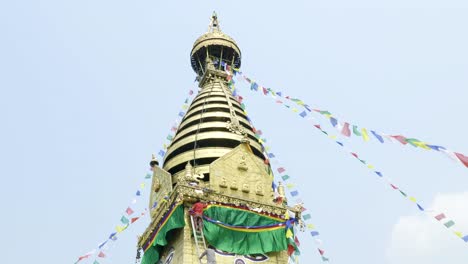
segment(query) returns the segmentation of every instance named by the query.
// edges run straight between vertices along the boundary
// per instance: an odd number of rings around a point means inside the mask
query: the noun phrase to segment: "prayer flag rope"
[[[381,143],[385,143],[386,141],[393,142],[398,142],[404,145],[410,145],[417,148],[421,148],[427,150],[431,150],[443,153],[453,160],[462,164],[468,168],[468,156],[448,149],[442,146],[427,143],[415,138],[412,138],[401,135],[390,135],[385,133],[381,133],[374,130],[363,128],[346,121],[341,121],[334,117],[332,113],[326,110],[315,109],[311,109],[311,107],[303,101],[286,95],[284,97],[282,92],[277,92],[270,88],[265,88],[246,76],[241,72],[234,69],[234,73],[239,75],[250,84],[250,89],[254,91],[261,91],[265,96],[270,95],[276,99],[276,103],[281,104],[295,112],[300,111],[284,103],[279,97],[292,102],[306,109],[298,114],[304,119],[311,112],[316,112],[328,119],[332,126],[336,128],[339,133],[349,138],[353,135],[357,137],[362,137],[365,142],[370,141],[371,135]]]
[[[158,156],[162,157],[161,158],[161,159],[165,157],[166,151],[168,147],[171,143],[172,142],[180,124],[182,118],[184,117],[185,113],[189,107],[191,102],[193,98],[192,97],[194,93],[192,89],[190,89],[188,93],[188,95],[184,101],[184,102],[179,111],[178,115],[173,124],[171,127],[170,131],[166,137],[167,142],[164,143],[162,147],[158,152]]]
[[[419,211],[421,211],[440,222],[442,224],[454,234],[468,244],[468,236],[459,231],[454,228],[455,224],[455,221],[450,219],[446,219],[445,214],[442,212],[437,213],[435,216],[431,214],[432,210],[425,210],[423,206],[419,203],[415,197],[410,195],[399,187],[390,181],[390,179],[384,175],[381,171],[376,170],[374,166],[367,162],[363,159],[355,152],[347,148],[343,142],[337,140],[337,136],[331,134],[323,129],[319,123],[312,125],[328,138],[332,140],[344,150],[357,160],[364,166],[371,171],[380,178],[384,179],[388,185],[394,190],[398,192],[403,197],[407,199],[411,202],[415,204]],[[366,129],[361,129],[360,132],[364,139],[368,138],[368,134]],[[300,112],[297,110],[291,109],[291,107],[284,104],[282,104],[286,107],[296,113]],[[303,118],[305,117],[304,112],[302,112],[298,115]],[[314,118],[310,117],[309,120],[314,121]],[[265,96],[269,93],[264,93]],[[265,88],[267,91],[269,90]],[[333,119],[331,119],[334,123]],[[279,94],[275,93],[277,95]]]
[[[104,252],[109,242],[118,240],[116,235],[126,230],[131,225],[137,221],[146,214],[146,210],[139,214],[134,215],[135,211],[129,205],[120,219],[120,223],[115,227],[115,231],[110,234],[106,240],[99,244],[97,248],[79,257],[75,264],[76,264],[95,255],[99,258],[106,258],[107,256]],[[180,121],[179,117],[183,117],[185,115],[184,111],[188,109],[191,99],[192,95],[194,94],[193,90],[189,90],[188,95],[183,104],[173,125],[172,126],[168,135],[166,138],[169,142],[168,144],[164,143],[162,149],[159,150],[158,155],[163,158],[168,145],[172,140],[177,130]],[[132,200],[131,204],[136,204],[137,198],[141,196],[142,191],[145,187],[147,183],[142,182],[139,189],[136,191],[135,196]],[[153,174],[147,173],[144,177],[145,180],[151,179]],[[98,260],[94,260],[94,264],[99,264]],[[158,205],[154,205],[152,209],[153,209]]]
[[[329,258],[325,255],[325,251],[321,248],[323,243],[319,237],[320,233],[316,228],[314,224],[310,223],[311,216],[309,213],[302,215],[305,225],[305,226],[317,245],[317,249],[323,262],[329,262]],[[285,183],[288,190],[288,196],[296,198],[296,202],[303,203],[299,197],[299,191],[295,188],[296,184],[291,181],[291,176],[286,174],[286,170],[283,166],[278,166],[277,169],[278,174]],[[270,151],[270,147],[263,144],[268,141],[260,136],[262,136],[262,131],[255,128],[255,127],[250,119],[248,120],[253,129],[256,138],[258,139],[266,157],[265,163],[270,164],[271,158],[274,162],[272,163],[279,163],[276,158],[275,154]],[[299,248],[300,244],[297,236],[293,237],[295,238],[289,237],[290,242],[288,248],[288,254],[291,258],[293,260],[297,262],[300,254]],[[243,102],[243,97],[239,95],[234,85],[234,82],[232,78],[232,73],[229,69],[225,69],[228,75],[228,86],[234,96],[240,103],[245,115],[247,116],[246,108]],[[272,187],[275,192],[278,187],[273,180]],[[273,172],[269,169],[268,173],[274,178]],[[302,212],[307,210],[305,207]],[[287,214],[286,218],[290,218]]]
[[[121,216],[120,220],[120,224],[116,225],[115,231],[110,234],[107,239],[102,242],[94,249],[83,255],[78,257],[78,260],[74,263],[76,264],[80,262],[85,259],[95,256],[95,258],[106,258],[107,256],[105,253],[109,242],[114,242],[118,239],[117,234],[121,233],[126,230],[129,226],[133,224],[146,214],[146,209],[142,212],[136,215],[133,208],[132,210],[133,204],[137,204],[137,198],[142,195],[140,194],[146,185],[145,182],[142,182],[139,189],[136,192],[134,197],[131,202],[132,205],[127,207],[125,211]],[[145,180],[151,179],[152,175],[148,172],[144,177]],[[99,262],[95,259],[93,263],[95,264],[99,264]]]

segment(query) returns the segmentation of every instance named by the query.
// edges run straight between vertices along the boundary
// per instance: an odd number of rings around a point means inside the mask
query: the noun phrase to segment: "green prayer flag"
[[[330,115],[332,114],[328,111],[320,111],[320,114],[325,115]]]
[[[285,175],[281,176],[284,181],[288,180],[290,177],[289,175]]]
[[[445,223],[444,225],[448,228],[453,227],[451,226],[455,225],[455,222],[453,220],[449,220],[451,221]]]
[[[94,264],[98,264],[100,263],[96,260],[92,263]]]
[[[406,138],[406,142],[407,142],[413,146],[416,147],[417,147],[419,146],[415,143],[420,142],[422,142],[418,140],[413,138]]]
[[[152,177],[153,176],[149,173],[145,175],[145,179],[148,179]]]
[[[407,195],[407,194],[400,190],[399,190],[402,195],[406,197]]]
[[[129,222],[129,220],[124,216],[123,215],[120,221],[124,224],[128,224]]]
[[[355,125],[353,125],[353,133],[357,136],[362,136],[358,129],[359,128]]]
[[[167,140],[171,141],[173,138],[173,136],[172,135],[168,135],[167,138]]]

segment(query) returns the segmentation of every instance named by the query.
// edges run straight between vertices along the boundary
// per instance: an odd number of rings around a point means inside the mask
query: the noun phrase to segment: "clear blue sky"
[[[158,151],[168,133],[189,88],[195,88],[194,75],[190,67],[189,53],[195,39],[206,31],[212,10],[218,11],[222,29],[237,41],[242,51],[242,70],[262,84],[301,98],[314,107],[330,110],[340,118],[382,132],[406,135],[468,154],[467,128],[468,66],[468,3],[462,0],[324,1],[237,1],[226,3],[211,1],[42,1],[4,1],[0,3],[0,162],[2,213],[2,263],[73,263],[79,255],[97,246],[115,227],[146,172],[151,154]],[[272,103],[270,99],[251,93],[245,85],[239,84],[254,124],[263,131],[272,150],[300,186],[299,191],[321,234],[325,249],[332,262],[350,264],[465,263],[468,258],[468,246],[435,222],[426,217],[333,143],[300,118]],[[348,143],[359,153],[427,207],[435,205],[446,209],[464,233],[468,233],[468,169],[451,161],[439,153],[373,141],[367,144],[353,137]],[[124,233],[112,249],[108,250],[109,259],[101,263],[134,263],[137,236],[147,225],[146,219]],[[302,263],[320,263],[313,241],[302,233]],[[137,204],[145,207],[147,200],[139,200]]]

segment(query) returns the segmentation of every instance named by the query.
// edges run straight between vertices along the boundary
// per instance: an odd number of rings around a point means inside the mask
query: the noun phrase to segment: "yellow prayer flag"
[[[416,203],[416,198],[414,197],[410,197],[409,200]]]
[[[367,167],[370,169],[374,169],[374,166],[369,164]]]
[[[293,234],[289,228],[286,233],[286,238],[292,238],[293,236]]]
[[[431,150],[431,148],[427,146],[424,142],[414,142],[415,145],[426,150]]]
[[[330,135],[329,138],[335,140],[337,139],[337,136],[335,135]]]
[[[312,224],[307,224],[307,228],[311,230],[316,228],[315,227],[313,224]]]
[[[294,187],[295,187],[295,185],[291,183],[287,183],[286,186],[289,190],[290,189]]]
[[[145,187],[145,183],[141,183],[140,185],[141,189],[144,189]]]
[[[294,108],[292,108],[292,111],[296,113],[299,111],[298,109]]]
[[[457,231],[456,231],[453,233],[459,237],[459,238],[463,237],[463,234],[461,232]]]
[[[119,233],[120,233],[125,230],[127,226],[122,226],[118,225],[120,226],[116,226],[116,228],[115,228],[118,234]]]
[[[369,137],[366,129],[364,128],[362,128],[361,133],[364,140],[364,141],[368,142],[366,141],[369,141]]]

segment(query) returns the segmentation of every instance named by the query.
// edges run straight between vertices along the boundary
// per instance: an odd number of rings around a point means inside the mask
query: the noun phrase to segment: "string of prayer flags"
[[[278,166],[277,171],[282,180],[285,181],[286,185],[292,188],[296,186],[290,182],[291,178],[288,174],[285,174],[286,170],[284,167]],[[270,152],[270,146],[264,146],[261,144],[265,156],[271,159],[275,159],[274,163],[278,163],[274,154]],[[311,223],[306,223],[307,229],[313,232],[317,232],[317,234],[314,238],[316,242],[316,244],[321,245],[323,242],[319,238],[315,237],[318,236],[318,232],[314,230],[316,226]],[[290,256],[295,252],[299,255],[299,250],[291,245],[296,245],[297,248],[300,243],[296,243],[296,239],[294,239],[292,244],[288,245],[288,255]],[[249,118],[249,122],[254,132],[256,137],[259,138],[262,134],[261,130],[256,129]],[[289,193],[292,197],[298,196],[299,194],[298,190],[294,190]],[[311,218],[310,214],[305,214],[303,218],[305,222],[310,220]],[[254,83],[252,83],[251,88],[253,90],[257,90],[258,86]],[[326,257],[321,256],[323,262],[330,260]],[[229,87],[231,91],[235,89],[231,84]],[[265,165],[270,163],[268,159],[265,159]],[[273,181],[272,185],[275,190],[276,185]],[[296,201],[300,203],[303,202],[298,198]],[[294,255],[296,261],[298,260],[297,255]],[[268,172],[273,176],[271,170]],[[280,96],[281,96],[281,93],[275,93]],[[245,104],[243,108],[245,112]],[[230,73],[228,70],[227,72],[229,75]],[[289,216],[285,217],[289,219]]]
[[[313,111],[323,116],[329,120],[332,126],[336,128],[343,135],[349,139],[353,134],[357,137],[362,137],[365,142],[369,142],[371,138],[370,135],[381,143],[389,142],[393,142],[394,139],[403,145],[409,145],[426,150],[431,150],[443,153],[468,168],[468,156],[460,153],[449,150],[445,147],[432,144],[429,144],[415,138],[411,138],[400,135],[391,135],[384,133],[377,132],[376,130],[369,130],[371,134],[368,133],[366,128],[360,128],[356,125],[352,125],[352,135],[349,130],[350,122],[338,120],[333,114],[326,110],[314,109],[313,110],[306,104],[302,100],[288,96],[283,97],[284,98],[304,108],[309,112]],[[277,92],[270,88],[266,88],[253,81],[242,73],[239,71],[239,76],[250,84],[251,90],[256,91],[258,87],[261,87],[264,95],[270,95],[274,98],[276,103],[281,104],[288,108],[291,107],[283,102],[283,101],[276,99],[276,96],[281,95],[281,92]],[[303,119],[307,116],[307,112],[304,111],[299,114]],[[299,111],[293,107],[293,112],[297,112]]]
[[[398,186],[391,182],[389,178],[385,177],[381,171],[375,170],[375,167],[364,160],[359,158],[359,155],[352,151],[347,149],[343,143],[343,142],[337,140],[337,136],[331,134],[323,129],[321,125],[318,123],[313,125],[317,129],[319,130],[325,135],[343,148],[347,152],[350,154],[363,165],[381,178],[385,180],[393,190],[398,191],[402,196],[410,201],[410,202],[415,203],[419,211],[429,214],[424,208],[417,200],[414,196],[408,196],[406,192],[402,191]],[[328,111],[314,110],[317,112],[324,113],[329,116],[330,121],[334,127],[339,127],[338,131],[342,134],[343,129],[347,126],[345,121],[343,126],[339,124],[338,120],[332,116]],[[403,136],[391,136],[401,142],[407,144],[410,142],[417,146],[424,144],[419,141],[412,139],[408,139]],[[357,126],[353,126],[353,130],[359,133],[363,137],[364,141],[369,141],[369,135],[366,128],[361,128],[360,133]],[[442,223],[448,228],[453,227],[456,223],[452,220]],[[468,157],[462,156],[461,159],[455,153],[451,153],[457,158],[461,161],[466,160],[464,161],[468,162]],[[457,230],[457,237],[462,238],[464,237],[462,233]],[[373,135],[381,135],[374,131]],[[383,140],[383,138],[380,139],[376,136],[379,141]],[[307,120],[316,120],[311,118]],[[441,149],[446,150],[442,147]]]
[[[143,216],[144,216],[146,211],[144,211],[138,216],[130,219],[123,214],[120,219],[120,224],[115,227],[115,232],[112,232],[105,241],[101,242],[97,247],[99,253],[95,256],[101,258],[105,258],[106,254],[104,253],[105,247],[110,241],[117,241],[117,235],[127,230],[130,225],[133,224]],[[92,256],[96,254],[96,249],[95,249],[79,257],[75,263],[77,263]],[[132,204],[136,204],[136,199],[141,196],[141,190],[139,189],[135,192],[135,196],[132,200]],[[134,210],[130,207],[126,207],[125,214],[129,216],[134,214]],[[149,180],[153,176],[149,173],[146,173],[144,177],[145,180]],[[144,188],[144,182],[139,186]],[[98,261],[94,260],[94,264]]]

